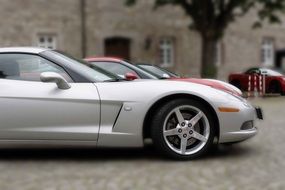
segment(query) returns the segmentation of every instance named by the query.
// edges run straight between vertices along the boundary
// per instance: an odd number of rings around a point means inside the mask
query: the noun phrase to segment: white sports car
[[[144,139],[151,138],[155,146],[164,154],[176,159],[192,159],[200,156],[209,150],[216,136],[219,143],[240,142],[253,136],[258,132],[253,123],[256,118],[262,118],[262,111],[253,107],[245,100],[240,97],[203,85],[174,81],[142,80],[132,81],[126,81],[117,78],[111,74],[94,66],[90,67],[71,57],[56,51],[38,48],[0,48],[0,142],[1,146],[14,146],[19,147],[28,146],[68,146],[121,147],[141,147],[144,143]]]

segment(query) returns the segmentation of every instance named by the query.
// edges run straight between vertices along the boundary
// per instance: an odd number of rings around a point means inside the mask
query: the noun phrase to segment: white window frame
[[[57,47],[57,35],[55,34],[38,34],[37,37],[37,46],[40,47],[50,49],[56,49]]]
[[[265,38],[262,40],[261,49],[261,62],[263,66],[269,67],[274,66],[275,55],[275,51],[274,40],[273,38]]]
[[[174,51],[174,39],[169,37],[165,37],[161,39],[159,43],[159,50],[160,62],[160,66],[165,67],[170,67],[174,65],[174,59],[175,54]]]

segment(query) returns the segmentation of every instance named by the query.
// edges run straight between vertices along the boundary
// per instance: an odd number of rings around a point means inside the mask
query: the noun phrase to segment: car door
[[[0,54],[0,140],[56,140],[57,142],[64,141],[96,141],[98,137],[100,114],[100,102],[98,92],[93,83],[73,83],[71,77],[59,66],[37,55],[27,54],[13,54]],[[55,83],[44,83],[40,81],[40,73],[47,72],[55,72],[63,76],[66,80],[70,82],[71,88],[66,90],[59,89]]]

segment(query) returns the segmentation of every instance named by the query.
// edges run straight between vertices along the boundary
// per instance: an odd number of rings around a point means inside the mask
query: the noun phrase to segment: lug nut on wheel
[[[182,131],[182,129],[179,129],[178,132],[181,133]]]
[[[189,134],[192,135],[193,133],[192,129],[191,131],[190,129]]]
[[[188,123],[188,127],[192,127],[192,126],[191,122],[189,125]]]
[[[181,126],[185,126],[185,122],[183,122],[182,121]]]
[[[186,138],[187,136],[187,134],[184,134],[183,137]]]

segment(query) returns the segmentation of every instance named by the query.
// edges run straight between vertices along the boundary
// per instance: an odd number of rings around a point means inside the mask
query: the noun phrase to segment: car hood
[[[206,85],[195,83],[190,84],[183,81],[167,80],[159,80],[139,79],[141,80],[128,81],[114,82],[110,82],[94,83],[95,87],[96,86],[101,98],[101,101],[116,102],[140,102],[144,104],[148,104],[156,101],[162,98],[170,95],[179,94],[190,94],[201,98],[210,103],[227,105],[231,100],[237,101],[238,99],[228,93]],[[212,107],[217,107],[216,105]]]
[[[171,78],[170,80],[182,81],[196,83],[196,84],[200,84],[212,87],[213,88],[225,91],[239,96],[242,96],[242,92],[237,88],[232,85],[222,81],[211,79],[206,79],[188,78]]]

